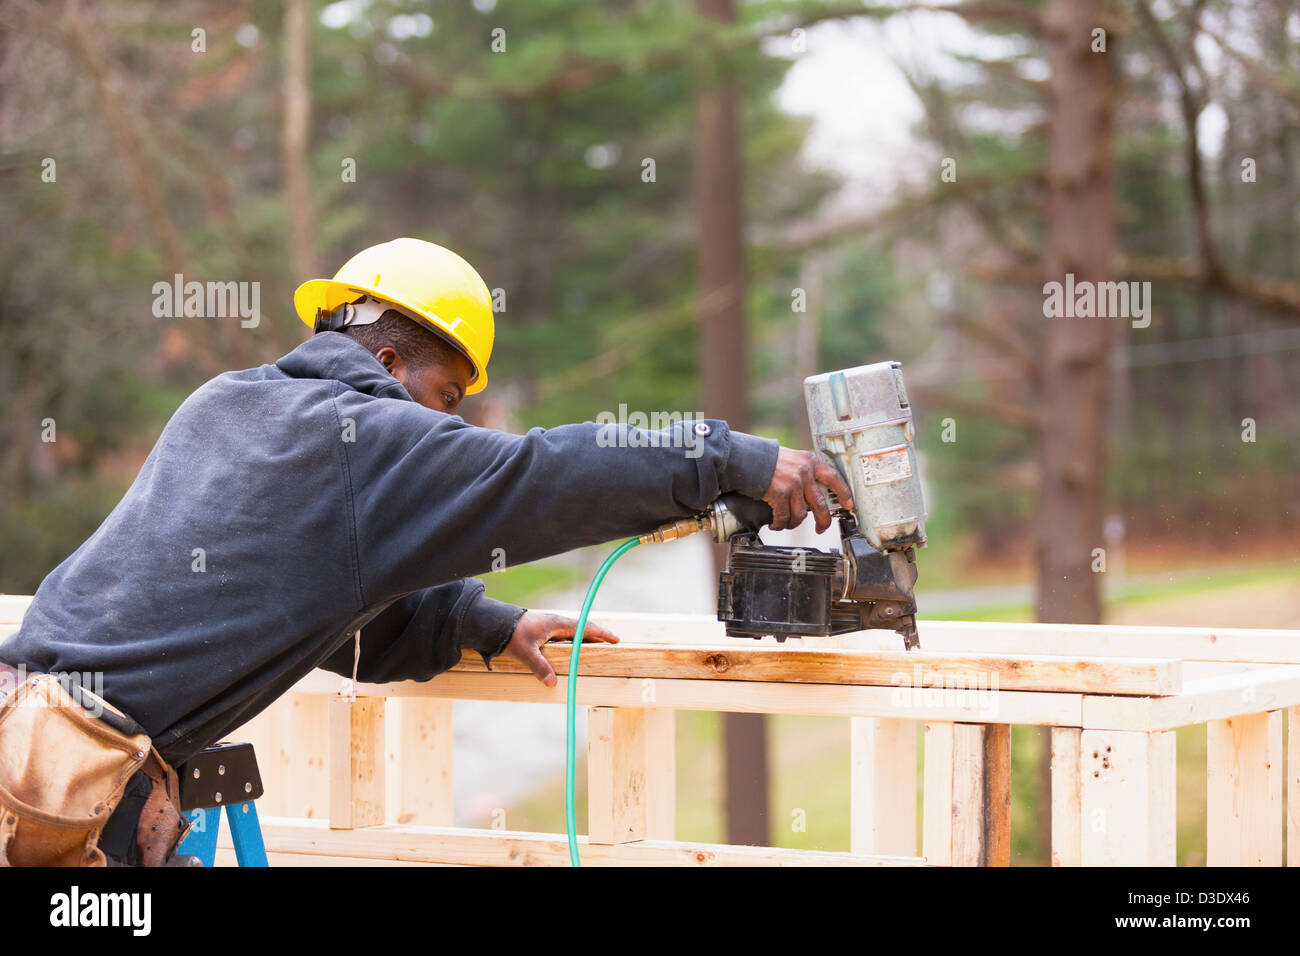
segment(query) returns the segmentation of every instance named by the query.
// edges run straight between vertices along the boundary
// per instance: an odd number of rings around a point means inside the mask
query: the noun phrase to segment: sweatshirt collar
[[[359,392],[379,397],[414,401],[402,384],[396,380],[370,351],[350,337],[337,332],[318,332],[275,363],[282,372],[293,378],[309,378],[337,380]]]

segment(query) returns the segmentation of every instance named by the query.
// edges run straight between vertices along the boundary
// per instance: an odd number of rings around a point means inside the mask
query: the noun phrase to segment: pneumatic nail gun
[[[773,519],[769,505],[734,493],[724,495],[702,514],[670,523],[643,537],[643,541],[662,541],[705,530],[718,542],[729,542],[727,565],[718,582],[718,617],[729,636],[759,638],[771,635],[780,643],[790,636],[828,636],[876,627],[899,631],[908,650],[919,646],[914,589],[916,579],[915,548],[925,546],[925,513],[914,445],[915,433],[899,362],[884,362],[808,377],[803,384],[814,450],[834,464],[853,491],[854,509],[845,509],[828,490],[829,506],[839,525],[841,548],[827,550],[763,544],[757,532]]]

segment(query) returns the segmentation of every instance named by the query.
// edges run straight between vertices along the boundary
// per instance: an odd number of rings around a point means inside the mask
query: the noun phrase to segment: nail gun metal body
[[[908,649],[919,647],[914,589],[917,576],[914,548],[925,546],[925,513],[914,448],[915,431],[899,363],[886,362],[808,377],[803,384],[814,449],[836,466],[853,491],[854,510],[845,509],[829,494],[831,508],[839,523],[842,548],[825,550],[763,544],[756,532],[773,517],[767,505],[734,493],[722,496],[706,513],[662,527],[642,540],[665,540],[704,530],[720,542],[730,541],[727,565],[719,580],[718,615],[730,636],[759,638],[770,635],[782,643],[788,636],[827,636],[871,628],[899,630]]]

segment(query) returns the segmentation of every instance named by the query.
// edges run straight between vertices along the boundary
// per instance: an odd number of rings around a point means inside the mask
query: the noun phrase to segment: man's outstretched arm
[[[463,651],[477,651],[490,668],[490,660],[503,654],[528,666],[533,675],[548,686],[556,684],[555,671],[539,649],[550,639],[574,636],[577,622],[565,616],[529,610],[488,597],[478,579],[466,579],[412,593],[390,605],[362,629],[360,653],[356,668],[357,680],[369,683],[429,679],[457,664]],[[322,664],[324,668],[345,677],[352,677],[356,644],[350,639]],[[596,624],[588,624],[584,640],[614,643],[619,639]]]
[[[391,595],[446,582],[651,530],[661,522],[696,513],[730,490],[761,498],[771,489],[781,451],[776,441],[733,431],[723,421],[686,422],[658,432],[587,422],[517,435],[479,427],[409,402],[370,399],[351,393],[337,398],[339,415],[355,421],[354,440],[343,445],[355,515],[362,589],[367,603],[379,603]]]
[[[486,661],[504,652],[526,609],[487,597],[480,579],[464,579],[417,591],[395,601],[361,629],[361,648],[357,671],[358,680],[371,683],[404,680],[426,680],[456,665],[463,651],[478,651]],[[320,666],[347,678],[352,676],[356,642],[348,640]]]

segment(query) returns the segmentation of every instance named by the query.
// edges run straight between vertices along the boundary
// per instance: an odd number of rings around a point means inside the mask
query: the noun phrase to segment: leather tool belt
[[[0,663],[0,866],[104,866],[109,861],[100,843],[111,818],[117,832],[130,827],[121,843],[130,858],[117,861],[149,866],[163,866],[191,826],[181,813],[178,778],[137,723],[76,682],[60,680],[56,675],[35,673]],[[113,814],[126,794],[132,814]],[[138,819],[130,819],[138,805]]]

